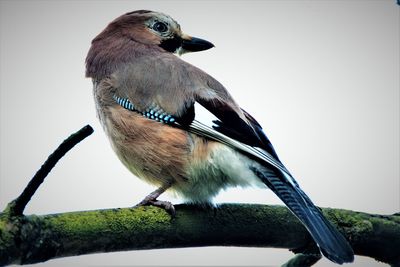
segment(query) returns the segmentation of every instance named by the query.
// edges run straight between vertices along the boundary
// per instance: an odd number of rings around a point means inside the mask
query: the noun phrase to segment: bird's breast
[[[103,124],[112,146],[119,158],[129,170],[137,176],[157,186],[165,185],[167,183],[179,183],[184,182],[186,174],[185,168],[188,164],[189,157],[191,149],[187,133],[181,129],[175,128],[160,122],[146,118],[141,114],[130,111],[118,105],[108,107]]]

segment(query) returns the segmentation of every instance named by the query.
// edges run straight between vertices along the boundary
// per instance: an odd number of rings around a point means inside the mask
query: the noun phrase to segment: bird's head
[[[189,52],[193,52],[205,50],[212,48],[213,44],[205,40],[187,35],[182,32],[179,24],[169,16],[162,13],[144,10],[139,10],[124,14],[113,21],[97,36],[93,39],[92,44],[86,59],[86,76],[98,79],[109,75],[121,64],[134,62],[136,57],[142,54],[147,54],[163,52],[181,54]]]
[[[158,46],[168,52],[180,54],[205,50],[215,47],[212,43],[202,39],[193,37],[183,33],[179,24],[169,16],[162,13],[145,10],[139,10],[124,14],[110,23],[103,33],[110,34],[115,34],[119,32],[121,36],[143,44]]]

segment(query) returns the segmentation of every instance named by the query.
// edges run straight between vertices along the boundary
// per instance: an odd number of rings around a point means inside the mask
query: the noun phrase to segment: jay
[[[144,10],[139,10],[124,14],[113,21],[93,40],[86,59],[86,76],[92,78],[97,114],[115,152],[121,161],[133,174],[158,188],[144,199],[139,205],[156,205],[174,211],[172,204],[156,199],[166,190],[176,193],[188,202],[200,204],[210,203],[211,199],[221,190],[229,187],[255,185],[271,189],[286,205],[293,214],[301,221],[317,244],[323,255],[333,262],[340,264],[353,261],[354,253],[347,241],[325,217],[304,192],[281,161],[259,123],[248,113],[239,106],[222,84],[203,71],[177,57],[183,53],[206,50],[214,46],[210,42],[184,34],[179,24],[169,16],[161,13]],[[215,119],[207,123],[198,117],[199,111],[208,111]]]

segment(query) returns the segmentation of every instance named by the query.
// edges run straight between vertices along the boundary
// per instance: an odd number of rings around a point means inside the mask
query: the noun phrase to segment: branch
[[[287,248],[300,253],[314,244],[309,234],[297,219],[283,206],[250,205],[246,204],[225,204],[215,208],[202,208],[185,205],[176,205],[176,217],[172,218],[162,209],[151,207],[128,208],[67,213],[41,216],[22,216],[18,220],[0,215],[0,265],[37,263],[55,258],[93,253],[130,250],[210,246],[233,246]],[[357,255],[364,255],[397,267],[400,262],[400,255],[398,251],[400,244],[400,215],[384,216],[337,209],[323,208],[323,212],[344,234],[349,241]],[[311,259],[300,254],[295,261],[300,262]],[[319,257],[314,255],[311,260],[317,261]],[[289,262],[286,266],[300,266]]]
[[[56,150],[52,153],[41,167],[36,173],[19,197],[13,201],[9,203],[8,207],[8,211],[10,216],[18,216],[22,215],[25,208],[31,198],[49,173],[61,158],[78,143],[93,133],[93,129],[90,125],[86,125],[78,131],[70,136],[62,142]]]

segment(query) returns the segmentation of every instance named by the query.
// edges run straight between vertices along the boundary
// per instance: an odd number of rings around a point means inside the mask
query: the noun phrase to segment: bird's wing
[[[291,177],[288,171],[280,161],[271,143],[263,131],[259,123],[248,113],[241,109],[224,87],[216,80],[204,72],[172,55],[165,54],[158,58],[150,57],[142,57],[137,59],[137,64],[132,65],[116,74],[118,82],[114,83],[115,91],[114,99],[124,105],[129,102],[135,110],[147,117],[178,126],[197,134],[218,141],[243,152],[286,173]],[[216,118],[211,123],[207,123],[199,117],[199,105]]]
[[[276,161],[280,161],[271,143],[263,131],[263,130],[259,123],[248,113],[242,109],[237,109],[233,108],[236,104],[232,101],[226,101],[225,99],[217,98],[211,99],[203,98],[198,96],[195,100],[219,119],[214,121],[213,129],[225,135],[243,143],[254,147],[258,147],[269,153]]]
[[[285,167],[277,158],[276,154],[271,145],[271,150],[273,154],[262,148],[252,145],[258,138],[258,136],[251,126],[234,113],[229,114],[233,117],[227,117],[227,111],[224,116],[225,120],[215,119],[203,119],[209,116],[203,116],[200,117],[196,115],[191,123],[187,125],[181,125],[178,120],[177,124],[190,132],[222,143],[246,154],[256,159],[272,166],[287,174],[291,177],[290,173]],[[196,113],[200,109],[197,104],[193,110]],[[226,122],[226,118],[233,118],[235,119],[227,123]],[[297,184],[294,179],[289,178],[291,183]],[[259,131],[262,131],[260,126]],[[236,120],[237,124],[234,124]]]
[[[216,80],[197,69],[198,73],[203,74],[196,76],[204,79],[202,84],[206,86],[195,91],[194,96],[194,101],[189,104],[185,112],[183,113],[185,118],[192,118],[192,120],[183,122],[177,120],[178,124],[186,129],[190,132],[218,141],[236,149],[256,159],[272,166],[287,174],[291,183],[297,184],[295,180],[291,178],[291,176],[289,172],[279,159],[271,143],[265,134],[260,124],[248,113],[239,107],[224,87]],[[211,113],[211,116],[205,116],[200,113]]]
[[[196,103],[200,104],[217,118],[210,129],[209,135],[216,131],[234,140],[252,147],[260,148],[276,162],[281,163],[271,143],[264,133],[259,123],[251,116],[239,107],[224,87],[217,81],[199,69],[181,60],[174,55],[164,54],[156,58],[144,56],[136,59],[137,63],[122,70],[116,74],[115,91],[117,97],[127,99],[139,110],[146,113],[152,109],[158,108],[165,113],[175,117],[181,126],[187,126],[195,120],[202,122],[197,116]]]

